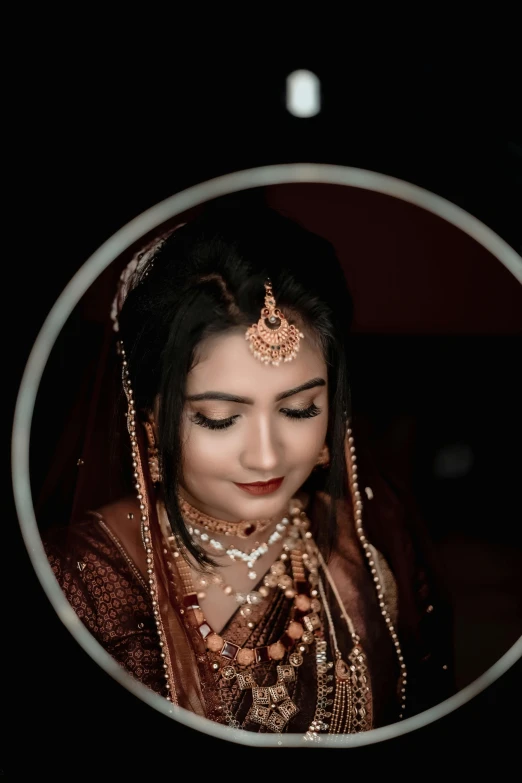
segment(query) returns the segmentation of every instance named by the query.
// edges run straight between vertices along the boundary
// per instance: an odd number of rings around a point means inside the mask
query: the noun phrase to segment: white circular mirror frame
[[[30,431],[37,391],[49,356],[60,331],[76,305],[89,287],[112,262],[142,237],[179,214],[213,199],[248,189],[284,184],[313,183],[340,185],[364,189],[401,199],[428,210],[468,234],[499,260],[518,281],[522,284],[522,258],[503,240],[479,220],[451,202],[424,189],[396,178],[365,170],[337,165],[297,163],[266,166],[235,172],[195,185],[157,204],[132,220],[104,243],[80,268],[58,298],[38,335],[26,365],[15,408],[12,445],[12,471],[14,497],[23,537],[36,574],[58,616],[76,640],[96,663],[128,690],[153,708],[188,727],[215,737],[245,745],[265,747],[297,747],[310,745],[301,734],[267,735],[229,728],[174,706],[128,674],[93,637],[79,619],[65,597],[55,578],[44,552],[33,507],[29,471]],[[493,683],[522,657],[522,636],[498,661],[472,683],[442,703],[404,721],[360,734],[321,736],[318,747],[346,747],[370,744],[393,738],[427,725],[457,709]]]

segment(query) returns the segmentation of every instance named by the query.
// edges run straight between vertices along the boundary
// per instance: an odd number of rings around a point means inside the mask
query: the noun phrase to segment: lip
[[[285,477],[278,477],[265,482],[255,482],[244,484],[236,483],[236,486],[245,491],[255,495],[261,495],[273,493],[280,487]]]

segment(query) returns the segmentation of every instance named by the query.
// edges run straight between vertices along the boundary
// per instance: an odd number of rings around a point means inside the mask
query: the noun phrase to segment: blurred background
[[[156,69],[129,55],[122,60],[87,53],[70,59],[50,53],[26,87],[37,126],[25,155],[24,229],[20,261],[10,269],[24,301],[24,317],[17,323],[12,378],[13,404],[28,352],[50,308],[69,279],[95,249],[125,223],[159,201],[194,184],[231,171],[280,162],[324,162],[364,168],[411,182],[446,198],[478,218],[521,254],[522,144],[510,87],[513,70],[500,73],[477,62],[464,66],[428,49],[414,62],[376,61],[367,66],[333,55],[327,65],[305,48],[302,52],[243,57],[230,64],[215,56],[189,66],[180,51],[169,55],[168,69]],[[352,361],[354,403],[365,420],[368,436],[382,466],[411,490],[436,543],[455,608],[457,682],[463,688],[497,660],[520,636],[522,623],[520,501],[520,350],[522,287],[483,247],[443,220],[400,200],[354,188],[297,184],[267,188],[252,194],[334,242],[355,300]],[[95,730],[125,738],[130,723],[136,731],[153,731],[158,738],[194,739],[193,733],[159,715],[127,693],[93,663],[62,626],[41,589],[19,533],[15,536],[17,571],[31,621],[28,640],[17,655],[18,683],[10,710],[16,727],[25,725],[37,680],[39,707],[54,714],[52,725],[39,723],[35,734],[42,747],[57,738],[74,761],[81,756],[84,732]],[[441,741],[460,754],[486,736],[507,754],[514,740],[513,691],[521,688],[519,663],[481,695],[438,723],[384,744],[351,751],[366,759],[370,752],[388,758]],[[33,431],[32,478],[36,493],[45,501],[49,485],[47,454],[63,454],[63,471],[75,465],[74,442],[69,452],[61,450],[58,435],[67,412],[53,407],[53,384],[68,384],[86,366],[73,324],[57,344],[40,397]],[[316,75],[320,105],[312,116],[298,116],[289,96],[288,75],[304,67]],[[78,315],[96,330],[104,302],[93,293]],[[222,751],[224,743],[197,736],[197,742]],[[138,763],[126,754],[122,769]],[[126,727],[113,717],[125,713]]]

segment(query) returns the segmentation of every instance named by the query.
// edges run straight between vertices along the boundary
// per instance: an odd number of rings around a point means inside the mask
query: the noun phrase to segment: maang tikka
[[[294,325],[289,324],[281,310],[277,307],[273,293],[271,280],[268,278],[265,283],[265,303],[257,323],[248,328],[244,337],[249,343],[249,347],[254,356],[265,364],[279,365],[281,361],[288,362],[295,358],[299,349],[300,340],[305,337]]]

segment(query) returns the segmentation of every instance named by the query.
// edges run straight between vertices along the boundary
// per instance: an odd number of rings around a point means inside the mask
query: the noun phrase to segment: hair
[[[329,401],[327,440],[330,453],[330,464],[328,470],[314,471],[304,487],[311,491],[321,487],[331,496],[332,504],[328,530],[317,530],[317,543],[327,553],[334,544],[337,532],[336,505],[348,492],[344,446],[347,418],[350,414],[350,393],[347,357],[347,338],[351,325],[353,306],[343,272],[333,247],[328,241],[268,207],[211,208],[170,235],[134,283],[123,305],[119,318],[120,334],[126,353],[136,409],[151,413],[157,404],[158,450],[163,477],[164,502],[174,535],[202,567],[212,563],[192,541],[181,516],[177,496],[182,460],[181,426],[187,375],[196,362],[198,345],[207,337],[256,323],[264,303],[264,281],[270,277],[277,303],[289,321],[307,329],[322,348],[327,366]]]

